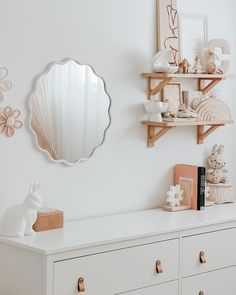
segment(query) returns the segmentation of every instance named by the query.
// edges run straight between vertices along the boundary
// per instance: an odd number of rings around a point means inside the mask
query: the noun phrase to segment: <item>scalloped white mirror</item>
[[[31,119],[30,125],[36,137],[38,147],[43,151],[46,152],[51,160],[69,165],[88,159],[92,155],[96,148],[104,142],[106,131],[110,124],[110,113],[109,113],[111,101],[106,89],[105,83],[101,77],[97,76],[91,66],[79,64],[76,60],[66,59],[65,61],[50,64],[45,72],[36,79],[34,89],[30,97]]]

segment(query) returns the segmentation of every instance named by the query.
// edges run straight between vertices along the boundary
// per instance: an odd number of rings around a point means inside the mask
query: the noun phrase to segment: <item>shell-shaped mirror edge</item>
[[[29,109],[30,109],[29,114],[29,125],[30,129],[34,136],[36,145],[38,149],[44,153],[50,161],[56,163],[63,164],[70,167],[75,165],[77,163],[81,163],[86,161],[90,159],[95,153],[95,151],[101,147],[105,141],[107,133],[107,131],[109,128],[111,124],[111,111],[110,113],[112,102],[111,97],[107,89],[105,80],[99,75],[96,72],[92,66],[88,64],[82,64],[73,58],[66,58],[61,61],[53,62],[50,63],[42,73],[38,74],[34,80],[33,84],[33,88],[28,97]],[[49,73],[53,66],[58,65],[63,65],[71,61],[76,63],[81,66],[86,66],[90,67],[93,72],[103,83],[104,91],[106,94],[109,100],[108,115],[109,119],[109,123],[104,132],[103,138],[100,144],[95,147],[87,158],[81,158],[71,163],[63,159],[56,160],[51,156],[49,152],[41,147],[38,141],[38,138],[36,133],[32,127],[31,120],[32,122],[32,109],[31,100],[32,96],[35,92],[37,89],[38,81],[43,77]]]

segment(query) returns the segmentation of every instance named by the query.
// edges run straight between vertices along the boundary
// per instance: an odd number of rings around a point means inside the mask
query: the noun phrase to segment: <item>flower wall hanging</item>
[[[17,109],[13,110],[11,107],[7,106],[4,110],[2,114],[0,116],[0,133],[4,133],[7,137],[11,137],[14,135],[15,131],[15,129],[17,129],[21,128],[23,124],[22,123],[19,119],[21,112],[18,110]]]
[[[4,92],[7,91],[12,88],[12,82],[8,80],[6,80],[6,78],[8,75],[8,69],[4,67],[1,67],[0,70],[0,101],[3,101],[5,97],[5,96]]]

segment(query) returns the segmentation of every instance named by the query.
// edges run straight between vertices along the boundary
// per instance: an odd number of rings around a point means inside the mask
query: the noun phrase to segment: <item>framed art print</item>
[[[194,66],[196,57],[198,57],[202,60],[204,53],[208,40],[207,17],[203,15],[191,14],[179,14],[179,29],[180,35],[179,42],[179,46],[181,54],[181,60],[187,59],[190,64]]]
[[[174,65],[178,65],[179,61],[179,30],[178,17],[177,4],[177,0],[157,0],[157,16],[158,20],[157,24],[158,38],[158,51],[165,49],[171,50],[172,54],[171,60],[169,62]]]

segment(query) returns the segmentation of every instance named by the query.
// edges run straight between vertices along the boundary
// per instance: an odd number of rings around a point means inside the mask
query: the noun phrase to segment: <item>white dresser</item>
[[[0,239],[0,295],[73,295],[77,294],[92,295],[113,295],[117,294],[140,295],[236,295],[236,203],[208,208],[204,212],[190,211],[171,213],[159,210],[151,210],[76,221],[66,223],[63,230],[40,233],[33,238],[27,237],[23,239]]]

